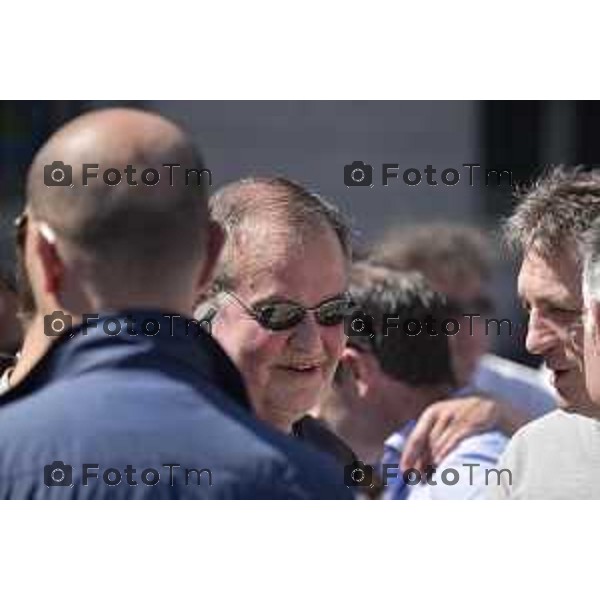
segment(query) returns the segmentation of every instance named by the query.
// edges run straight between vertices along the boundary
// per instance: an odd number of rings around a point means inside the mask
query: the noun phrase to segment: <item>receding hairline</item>
[[[260,239],[258,232],[264,233],[271,243],[281,239],[281,246],[297,245],[301,248],[322,233],[330,233],[339,244],[341,254],[349,264],[351,257],[351,226],[340,211],[327,200],[307,190],[293,181],[277,177],[273,178],[245,178],[226,185],[215,193],[209,201],[211,216],[225,229],[226,239],[216,275],[216,283],[230,283],[238,277],[244,261],[252,258],[252,246],[246,251],[253,239]]]

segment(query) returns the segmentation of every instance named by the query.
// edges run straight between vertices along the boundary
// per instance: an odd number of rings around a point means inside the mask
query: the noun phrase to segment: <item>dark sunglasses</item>
[[[226,293],[235,299],[246,312],[264,328],[273,331],[279,331],[293,328],[303,320],[308,312],[314,313],[316,322],[323,326],[331,326],[340,325],[351,310],[352,304],[349,295],[345,294],[326,300],[315,307],[307,308],[297,303],[290,301],[270,301],[260,302],[252,306],[246,305],[241,299],[228,290]]]

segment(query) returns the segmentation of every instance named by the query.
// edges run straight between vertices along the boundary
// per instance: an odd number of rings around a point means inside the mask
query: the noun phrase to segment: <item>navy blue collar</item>
[[[93,369],[125,366],[131,364],[167,370],[177,368],[178,374],[194,381],[206,380],[226,392],[240,405],[250,410],[250,404],[241,375],[227,355],[211,336],[194,323],[185,323],[192,317],[168,318],[168,314],[152,310],[129,310],[125,312],[104,313],[97,319],[89,319],[90,326],[78,325],[68,330],[54,341],[46,354],[35,366],[25,379],[0,397],[0,403],[5,404],[29,395],[51,381],[64,378],[71,378]],[[118,323],[122,324],[120,332],[114,336],[109,334],[117,329]]]

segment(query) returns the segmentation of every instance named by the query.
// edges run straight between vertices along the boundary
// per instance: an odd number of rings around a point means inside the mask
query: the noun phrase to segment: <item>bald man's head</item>
[[[31,218],[46,223],[56,234],[66,255],[79,256],[97,268],[98,278],[107,281],[115,277],[123,287],[133,282],[137,287],[159,276],[166,284],[170,276],[182,276],[201,262],[205,248],[208,217],[207,203],[209,176],[187,135],[172,122],[158,115],[134,109],[107,109],[88,113],[70,122],[54,134],[36,155],[27,176],[26,195],[27,211]],[[48,185],[49,165],[59,161],[72,168],[72,186]],[[151,170],[158,172],[159,181]]]

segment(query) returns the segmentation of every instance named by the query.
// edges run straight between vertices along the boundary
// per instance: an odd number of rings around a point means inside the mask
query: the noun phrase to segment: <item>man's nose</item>
[[[530,312],[526,338],[526,347],[529,353],[536,355],[544,355],[557,343],[558,335],[558,331],[551,327],[550,323],[534,309]]]
[[[303,320],[294,328],[292,336],[292,342],[295,348],[307,351],[320,350],[321,344],[321,326],[317,323],[313,314],[309,312],[305,316]]]

